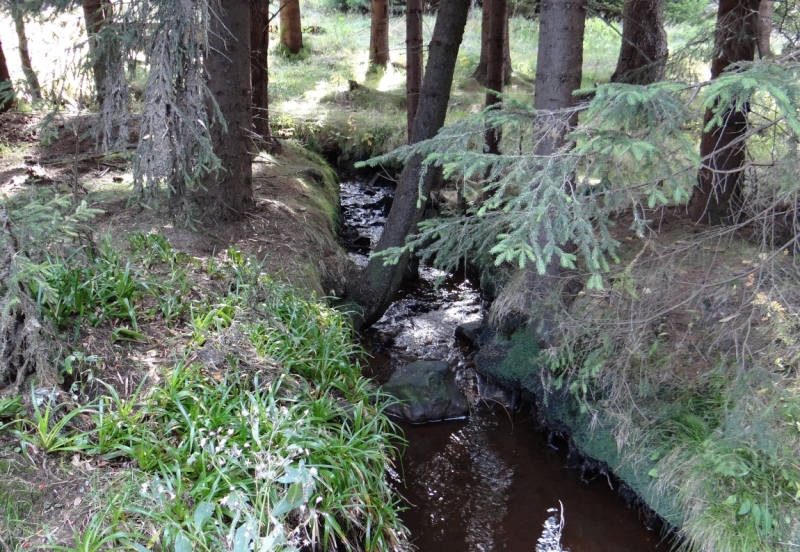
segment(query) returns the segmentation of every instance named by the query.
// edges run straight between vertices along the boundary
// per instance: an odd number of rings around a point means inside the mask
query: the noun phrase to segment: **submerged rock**
[[[386,412],[403,418],[412,423],[421,423],[465,416],[469,410],[467,401],[457,386],[453,375],[450,371],[446,362],[440,361],[416,361],[397,369],[382,390],[403,402],[390,407]]]

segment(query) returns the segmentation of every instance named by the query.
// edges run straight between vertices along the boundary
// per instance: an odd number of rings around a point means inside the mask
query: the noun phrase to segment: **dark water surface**
[[[648,531],[637,513],[629,509],[602,475],[588,484],[581,481],[577,472],[566,468],[566,451],[550,449],[543,434],[535,429],[528,413],[514,413],[501,408],[490,409],[478,403],[470,419],[421,425],[401,424],[409,443],[400,467],[406,487],[401,490],[410,507],[402,516],[420,552],[533,552],[549,509],[563,504],[566,523],[562,543],[573,552],[634,552],[671,549],[658,533]],[[416,360],[447,360],[461,387],[474,396],[478,386],[467,355],[469,351],[455,341],[454,332],[457,324],[482,319],[486,313],[478,290],[466,278],[449,276],[428,267],[421,267],[419,280],[407,283],[383,318],[363,335],[363,343],[373,357],[365,373],[382,384],[399,365]],[[386,182],[350,180],[342,183],[342,201],[345,217],[344,235],[357,262],[363,264],[370,247],[377,244],[393,189]]]
[[[420,552],[492,551],[533,552],[549,508],[563,504],[566,523],[562,543],[573,552],[634,552],[670,549],[657,533],[646,530],[642,520],[611,490],[605,477],[601,476],[588,484],[581,482],[576,471],[565,469],[565,453],[548,447],[544,436],[533,428],[531,421],[518,414],[508,417],[505,412],[492,413],[482,409],[467,421],[438,423],[418,426],[402,425],[409,443],[403,463],[406,486],[404,495],[412,506],[403,517]]]

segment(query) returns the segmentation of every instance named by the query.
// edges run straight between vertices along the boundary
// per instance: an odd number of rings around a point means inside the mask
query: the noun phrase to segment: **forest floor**
[[[228,281],[219,274],[239,255],[256,258],[262,271],[278,281],[289,283],[308,299],[337,293],[347,261],[338,241],[338,179],[323,159],[294,143],[284,142],[281,154],[259,154],[252,165],[256,208],[245,217],[229,224],[188,227],[174,224],[166,209],[139,207],[131,197],[132,176],[126,154],[105,155],[98,151],[89,131],[98,118],[92,115],[65,118],[56,128],[59,136],[43,146],[38,125],[42,115],[12,112],[0,115],[0,194],[16,206],[44,202],[56,196],[69,197],[101,211],[90,223],[96,247],[116,251],[124,263],[149,236],[163,236],[161,251],[189,261],[182,282],[164,286],[162,293],[175,294],[183,304],[167,317],[151,314],[157,307],[152,297],[136,303],[137,319],[123,322],[111,318],[99,323],[78,323],[73,334],[62,327],[61,377],[65,378],[65,390],[80,404],[91,403],[106,392],[100,381],[110,384],[124,400],[158,382],[160,367],[176,362],[191,345],[195,330],[187,304],[223,294]],[[105,489],[127,465],[77,453],[52,457],[33,447],[23,453],[18,439],[6,430],[0,434],[0,465],[4,483],[0,492],[0,505],[5,511],[3,536],[14,539],[13,547],[6,542],[8,550],[69,543],[74,531],[84,530],[98,507]],[[65,267],[81,265],[70,256],[63,260]]]

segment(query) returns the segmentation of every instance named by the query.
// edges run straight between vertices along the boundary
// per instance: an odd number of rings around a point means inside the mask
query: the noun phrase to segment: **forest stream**
[[[404,480],[399,489],[409,506],[401,516],[410,530],[412,541],[420,552],[487,552],[492,551],[533,552],[549,509],[563,504],[565,520],[563,546],[574,552],[633,552],[671,549],[658,532],[646,529],[643,518],[617,495],[616,484],[602,474],[587,483],[581,479],[580,470],[567,468],[567,443],[548,442],[547,434],[534,427],[529,407],[513,411],[485,401],[474,406],[470,418],[422,425],[400,424],[408,442],[399,470]],[[479,384],[469,361],[473,352],[454,338],[456,325],[480,319],[486,314],[478,288],[463,276],[447,275],[430,267],[420,266],[418,280],[404,284],[392,306],[380,321],[363,333],[363,344],[372,357],[364,374],[383,384],[400,365],[417,360],[444,360],[449,364],[462,388],[475,390]],[[341,199],[344,217],[343,237],[355,261],[362,265],[380,236],[394,190],[388,180],[358,176],[341,182]]]

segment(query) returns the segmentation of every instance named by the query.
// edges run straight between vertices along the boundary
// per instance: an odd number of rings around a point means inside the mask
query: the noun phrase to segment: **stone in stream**
[[[456,384],[453,374],[449,372],[448,363],[441,361],[416,361],[399,368],[383,386],[383,391],[404,402],[388,407],[387,413],[401,417],[412,423],[421,423],[465,416],[469,411],[468,403]]]
[[[470,346],[481,346],[486,328],[482,321],[476,321],[463,323],[457,326],[455,332],[455,337],[463,340]]]

